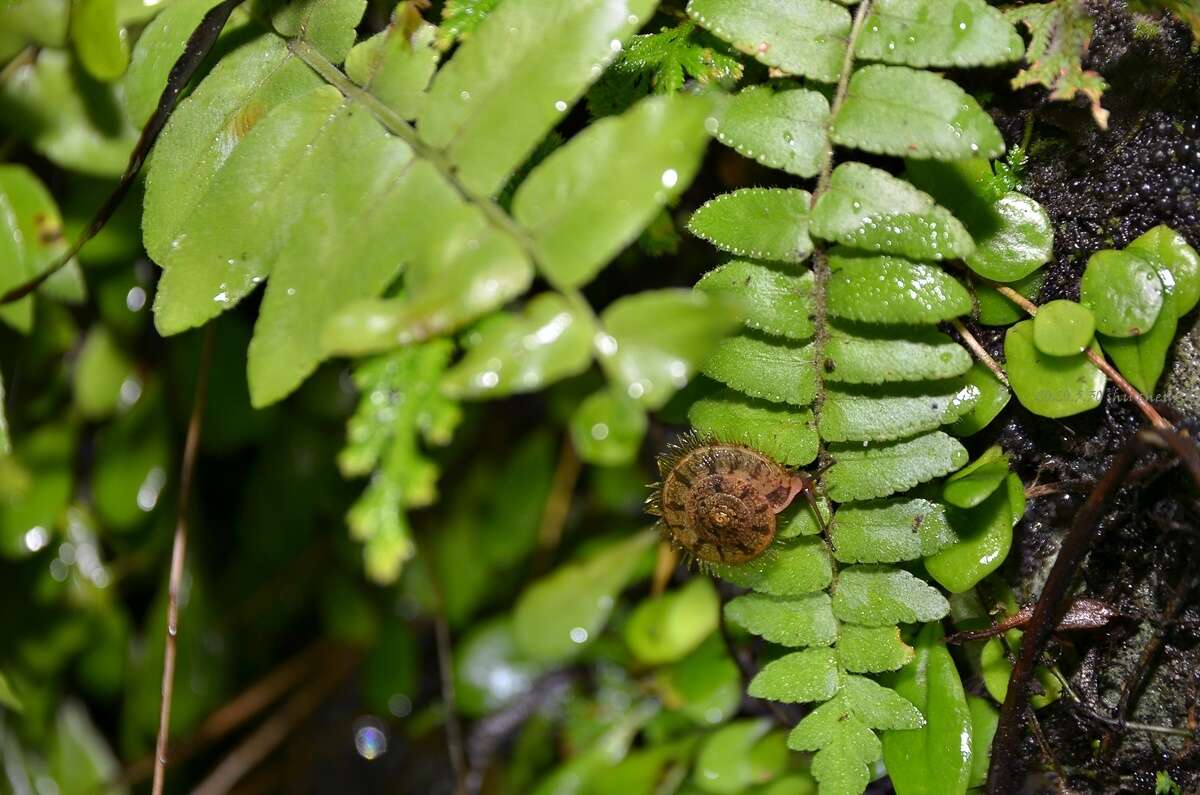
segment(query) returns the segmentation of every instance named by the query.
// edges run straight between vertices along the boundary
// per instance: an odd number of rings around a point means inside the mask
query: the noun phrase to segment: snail
[[[659,525],[665,539],[702,564],[737,565],[753,559],[769,548],[776,535],[776,517],[802,492],[815,509],[815,480],[805,473],[786,468],[764,454],[744,445],[708,441],[690,433],[658,459],[661,480],[647,502],[647,512],[660,518]]]

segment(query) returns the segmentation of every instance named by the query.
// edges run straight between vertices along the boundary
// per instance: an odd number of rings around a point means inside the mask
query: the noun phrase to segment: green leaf
[[[876,384],[897,381],[937,380],[956,377],[968,371],[972,362],[970,354],[949,337],[933,328],[921,327],[890,327],[842,322],[833,324],[825,352],[827,360],[824,376],[826,381],[856,384]]]
[[[897,256],[875,256],[844,249],[835,249],[828,254],[828,262],[832,271],[827,290],[828,311],[835,317],[873,323],[904,324],[933,324],[968,314],[972,311],[971,295],[964,287],[938,267],[909,261]]]
[[[112,177],[122,173],[139,134],[125,117],[114,86],[96,81],[88,76],[67,53],[59,50],[41,49],[32,64],[23,66],[0,85],[0,118],[4,118],[7,131],[28,141],[34,150],[62,168],[90,175]]]
[[[902,730],[919,728],[925,724],[925,720],[918,709],[908,700],[895,691],[865,677],[855,676],[848,676],[843,687],[844,697],[849,708],[857,718],[870,727],[882,730]],[[912,659],[912,649],[906,646],[909,651],[909,659]]]
[[[832,580],[832,563],[826,546],[820,538],[804,537],[789,542],[772,544],[763,554],[752,560],[736,566],[717,564],[712,566],[712,572],[720,578],[739,586],[770,595],[779,596],[802,596],[827,589]]]
[[[3,670],[0,670],[0,707],[16,712],[21,712],[23,709],[22,702],[16,694]]]
[[[386,29],[354,46],[346,56],[345,71],[348,76],[404,119],[413,119],[418,115],[425,99],[425,91],[435,71],[439,56],[434,44],[437,29],[427,24],[420,24],[413,30],[403,18],[393,21]]]
[[[132,123],[139,127],[143,126],[153,113],[167,82],[170,71],[178,57],[183,53],[187,40],[209,9],[221,0],[172,0],[142,31],[138,37],[121,84],[125,110]]]
[[[567,564],[528,586],[518,598],[514,613],[514,632],[519,652],[533,661],[556,662],[572,658],[587,644],[595,640],[607,621],[617,597],[638,570],[645,554],[658,539],[655,533],[647,531],[608,546],[584,560]]]
[[[75,404],[84,418],[91,420],[104,419],[113,413],[123,401],[122,388],[128,379],[135,378],[133,364],[127,355],[122,351],[105,326],[97,325],[89,332],[79,353],[75,367],[73,385]]]
[[[772,727],[771,721],[762,718],[754,720],[740,720],[718,729],[705,740],[697,756],[693,776],[696,785],[705,792],[714,795],[739,795],[761,780],[756,776],[754,750],[764,742],[769,742],[772,736],[777,736],[782,739],[781,735],[767,735]],[[780,742],[780,747],[786,756],[786,750]]]
[[[914,650],[901,640],[899,626],[867,627],[844,622],[840,627],[840,633],[837,644],[837,651],[842,665],[847,671],[875,673],[896,670],[910,661]]]
[[[1155,262],[1159,269],[1160,275],[1168,289],[1175,297],[1177,314],[1181,317],[1192,310],[1200,298],[1200,256],[1179,233],[1164,225],[1160,225],[1151,229],[1134,240],[1127,248]],[[1167,279],[1162,276],[1162,268],[1170,273],[1173,285],[1167,284]]]
[[[5,409],[4,409],[6,397],[2,374],[0,374],[0,456],[7,456],[11,454],[12,450],[11,438]],[[0,702],[2,702],[2,697],[0,697]]]
[[[650,16],[656,5],[655,0],[581,0],[546,14],[542,0],[506,0],[492,11],[435,77],[417,127],[425,143],[445,151],[446,157],[467,189],[488,196],[498,192],[511,175],[620,50],[612,44],[626,39]]]
[[[734,255],[796,263],[803,261],[813,251],[808,226],[811,195],[806,191],[795,189],[763,188],[744,188],[733,192],[720,195],[701,206],[689,219],[688,228],[693,234]]]
[[[698,168],[708,139],[706,124],[714,110],[711,99],[684,95],[644,99],[623,115],[599,120],[538,164],[513,197],[513,216],[530,230],[545,274],[554,285],[576,287],[590,281],[611,258],[635,239],[648,223],[689,185]],[[519,117],[505,115],[503,123],[506,137]],[[534,83],[539,85],[547,80],[543,74]],[[489,141],[500,140],[489,133]]]
[[[973,98],[954,83],[933,73],[897,66],[869,65],[856,70],[849,82],[845,101],[832,123],[829,136],[834,143],[875,153],[923,159],[955,160],[978,156],[997,157],[1005,151],[1003,139],[988,115]]]
[[[485,319],[465,336],[466,355],[443,377],[443,389],[453,398],[481,398],[536,391],[551,383],[582,372],[590,365],[595,328],[589,308],[576,305],[558,293],[544,293],[533,298],[521,314],[501,313]]]
[[[737,58],[723,51],[724,47],[713,47],[715,41],[705,31],[698,31],[693,21],[683,21],[672,27],[664,27],[657,33],[634,36],[588,97],[589,108],[596,117],[620,110],[625,99],[621,95],[644,93],[647,87],[657,94],[672,94],[681,91],[689,77],[703,85],[715,83],[727,86],[741,78],[744,69]],[[597,101],[607,91],[609,96]]]
[[[310,140],[299,140],[299,147],[288,149],[300,137],[319,131],[283,129],[268,136],[256,136],[260,150],[247,158],[234,158],[250,134],[274,107],[323,83],[305,64],[293,57],[286,42],[274,35],[264,35],[223,57],[192,94],[178,105],[155,147],[149,165],[143,220],[146,248],[152,259],[162,265],[191,219],[208,220],[229,235],[238,231],[226,257],[240,258],[239,239],[254,239],[279,228],[280,200],[289,206],[284,218],[291,219],[304,208],[285,191],[282,197],[270,190],[281,176],[312,158],[314,151],[303,149]],[[297,28],[303,23],[307,39],[331,61],[341,62],[353,42],[354,31],[365,4],[357,0],[308,0],[284,6],[289,18],[276,20],[281,30]],[[254,191],[268,205],[263,214],[250,215],[236,198]],[[226,167],[236,164],[245,172],[228,176]],[[196,235],[203,226],[199,222],[191,232]],[[301,194],[307,197],[320,192],[315,189]],[[201,209],[214,204],[220,208]]]
[[[466,636],[456,642],[454,660],[454,680],[458,707],[469,717],[479,717],[499,709],[533,688],[536,680],[544,671],[544,665],[523,658],[518,651],[513,632],[513,623],[511,617],[503,616],[482,623],[471,629]]]
[[[696,288],[713,296],[719,295],[742,305],[745,326],[767,334],[800,340],[809,338],[813,335],[811,294],[813,279],[811,271],[795,275],[773,265],[742,260],[733,260],[706,274],[697,284]]]
[[[947,478],[942,487],[942,496],[945,501],[954,506],[966,509],[972,508],[980,504],[997,489],[1009,473],[1009,460],[999,445],[994,445],[983,452],[972,462]]]
[[[1009,326],[1027,317],[1026,313],[1008,298],[990,286],[976,282],[973,287],[979,311],[979,323],[988,326]],[[1042,286],[1046,278],[1046,271],[1039,268],[1024,278],[1007,285],[1036,304]]]
[[[447,0],[442,9],[442,15],[438,30],[438,41],[440,49],[447,49],[455,42],[469,38],[478,28],[484,19],[494,10],[501,0]]]
[[[1095,329],[1094,319],[1091,311],[1076,302],[1061,299],[1048,302],[1040,307],[1034,319],[1034,342],[1040,352],[1053,356],[1070,356],[1080,354],[1092,343]]]
[[[882,566],[857,565],[843,569],[837,578],[832,601],[833,614],[840,620],[871,627],[891,624],[935,621],[948,614],[949,606],[945,598],[935,589],[906,571]]]
[[[1100,343],[1104,351],[1131,384],[1146,396],[1153,396],[1159,379],[1164,369],[1168,353],[1174,340],[1178,319],[1175,294],[1169,291],[1164,293],[1163,304],[1153,325],[1146,333],[1133,337],[1113,337],[1101,336]]]
[[[890,563],[916,559],[924,555],[932,554],[954,539],[941,505],[924,499],[911,499],[853,503],[840,508],[835,515],[831,527],[831,539],[836,560],[847,563]]]
[[[1080,284],[1080,302],[1094,313],[1096,331],[1111,337],[1131,337],[1147,333],[1152,327],[1162,307],[1164,295],[1167,291],[1152,262],[1131,251],[1101,250],[1093,254],[1089,259]]]
[[[994,281],[1011,282],[1022,279],[1050,260],[1053,254],[1053,228],[1048,215],[1038,202],[1022,194],[1010,192],[995,202],[985,216],[974,222],[967,220],[975,239],[975,250],[963,259],[974,272]]]
[[[818,438],[811,408],[797,409],[793,407],[753,399],[727,389],[714,395],[697,401],[689,408],[688,417],[691,424],[702,434],[722,441],[743,444],[758,450],[786,466],[803,466],[817,458]]]
[[[899,254],[913,259],[938,259],[962,257],[973,251],[973,244],[965,228],[945,209],[937,205],[930,196],[882,170],[854,162],[839,165],[833,172],[828,191],[819,198],[811,214],[810,231],[815,236],[870,252]]]
[[[922,711],[926,725],[914,730],[884,732],[882,739],[884,760],[898,795],[957,795],[965,791],[972,767],[971,716],[956,666],[942,639],[940,624],[930,624],[923,628],[916,641],[916,658],[898,673],[894,683],[895,690]]]
[[[999,704],[1004,702],[1013,667],[1010,657],[1018,657],[1023,633],[1019,630],[1010,630],[1002,637],[992,637],[986,641],[980,654],[980,662],[981,674],[988,692]],[[1043,692],[1029,696],[1029,702],[1035,709],[1039,709],[1057,700],[1062,695],[1062,684],[1059,678],[1042,666],[1036,666],[1035,677]]]
[[[827,144],[826,127],[830,110],[828,100],[819,92],[797,88],[785,88],[776,92],[768,85],[754,85],[744,89],[729,102],[716,134],[719,141],[761,164],[803,177],[813,177],[819,172]]]
[[[816,391],[816,377],[813,360],[813,346],[769,337],[753,332],[743,332],[722,340],[704,364],[703,371],[705,375],[749,396],[777,403],[782,402],[794,405],[806,405],[812,402]]]
[[[90,75],[101,81],[112,81],[121,76],[129,63],[129,53],[125,38],[117,20],[116,0],[71,0],[69,29],[76,54],[80,62]]]
[[[1072,2],[1028,3],[1012,7],[1005,14],[1009,22],[1024,22],[1032,35],[1025,57],[1030,65],[1015,76],[1010,83],[1016,90],[1031,85],[1041,85],[1051,91],[1050,99],[1069,100],[1081,91],[1089,101],[1093,117],[1100,128],[1107,128],[1108,111],[1100,107],[1100,99],[1108,84],[1097,72],[1083,69],[1081,63],[1092,37],[1094,22],[1085,6]]]
[[[979,390],[980,395],[973,409],[952,425],[950,431],[957,436],[970,436],[986,427],[1007,405],[1011,396],[1009,391],[985,365],[975,362],[967,373],[962,377],[966,383],[973,385]]]
[[[636,458],[648,425],[645,411],[634,401],[609,389],[601,389],[584,399],[572,415],[570,422],[571,439],[575,450],[583,461],[602,466],[617,466],[631,463]]]
[[[973,408],[980,394],[977,387],[952,380],[905,385],[871,386],[832,386],[827,389],[818,426],[821,438],[829,442],[860,441],[888,441],[915,435],[955,421]]]
[[[618,299],[603,312],[601,319],[602,331],[596,342],[602,365],[609,376],[629,397],[649,409],[661,408],[674,392],[683,386],[710,355],[722,338],[740,324],[740,318],[726,303],[696,291],[676,289],[643,292]]]
[[[830,446],[830,453],[835,461],[826,472],[825,482],[829,498],[837,502],[845,502],[885,497],[897,492],[904,491],[928,480],[945,475],[966,463],[968,454],[959,442],[939,430],[910,439],[865,447],[853,443]]]
[[[0,165],[0,289],[6,290],[21,284],[52,266],[67,250],[62,217],[53,197],[34,173],[22,165]],[[81,302],[84,296],[82,275],[76,262],[72,261],[39,288],[39,294],[58,300],[74,303]],[[30,332],[33,321],[33,297],[28,297],[0,308],[0,317],[21,332]]]
[[[877,0],[873,5],[856,43],[855,56],[860,59],[919,67],[948,67],[989,66],[1018,60],[1024,52],[1024,43],[1016,29],[1005,19],[1002,13],[982,0]]]
[[[75,699],[67,699],[58,707],[53,733],[45,749],[47,769],[43,775],[55,785],[57,791],[67,795],[81,795],[92,792],[102,793],[120,791],[110,783],[120,772],[120,763],[101,730],[93,723],[85,707]]]
[[[664,700],[673,705],[684,715],[699,725],[711,725],[721,723],[736,713],[742,697],[742,682],[736,664],[731,660],[721,639],[711,636],[701,647],[680,662],[655,670],[655,684],[662,689]]]
[[[1015,519],[1008,489],[999,487],[977,507],[967,510],[951,508],[946,512],[958,541],[925,559],[926,570],[937,582],[953,593],[960,593],[971,589],[985,577],[1000,567],[1010,550]]]
[[[398,576],[401,565],[415,553],[403,508],[428,505],[435,499],[438,468],[423,452],[421,444],[447,445],[460,418],[458,405],[442,396],[437,386],[454,350],[448,340],[437,340],[362,362],[354,370],[354,381],[361,394],[357,411],[347,423],[347,444],[338,456],[338,466],[345,477],[372,475],[372,480],[346,516],[353,536],[367,544],[364,553],[370,577],[387,583]]]
[[[1054,418],[1072,415],[1097,407],[1102,400],[1106,377],[1084,354],[1070,357],[1047,356],[1038,351],[1034,343],[1033,321],[1027,320],[1013,326],[1006,332],[1005,345],[1006,367],[1013,391],[1024,406],[1039,415]],[[1090,349],[1099,354],[1099,346],[1094,342]]]
[[[881,747],[878,739],[866,724],[854,715],[847,698],[839,696],[816,708],[788,736],[788,746],[795,750],[817,750],[811,765],[812,772],[821,784],[822,795],[861,795],[870,780],[870,767],[881,755]]]
[[[971,718],[971,768],[967,784],[968,788],[981,787],[986,783],[990,759],[990,750],[999,719],[999,712],[987,699],[969,695],[965,698]]]
[[[789,73],[828,83],[836,82],[840,74],[851,23],[851,16],[845,9],[826,0],[688,0],[687,13],[712,33],[765,64]]]
[[[678,661],[689,654],[718,628],[720,600],[710,578],[696,577],[679,589],[654,596],[639,603],[624,627],[624,638],[635,659],[644,664],[657,665]]]
[[[726,619],[771,642],[790,647],[832,645],[838,636],[838,623],[831,612],[829,596],[823,592],[797,597],[779,597],[753,592],[736,598],[727,603],[724,608]]]
[[[791,653],[766,664],[748,685],[747,692],[752,697],[788,703],[798,703],[828,700],[838,691],[838,665],[835,653],[831,648],[813,648]]]

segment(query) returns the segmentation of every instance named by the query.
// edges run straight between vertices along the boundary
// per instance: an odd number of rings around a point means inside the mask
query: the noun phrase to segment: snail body
[[[776,534],[776,515],[787,507],[799,493],[812,491],[812,479],[803,473],[789,470],[762,453],[743,445],[709,442],[692,437],[660,460],[661,486],[649,503],[649,512],[660,517],[660,526],[666,539],[702,563],[734,565],[746,562],[762,554],[773,541]]]

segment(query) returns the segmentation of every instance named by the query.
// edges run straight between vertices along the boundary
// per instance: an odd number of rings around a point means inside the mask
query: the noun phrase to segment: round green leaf
[[[1101,335],[1100,342],[1105,352],[1123,375],[1131,384],[1145,395],[1152,395],[1164,368],[1174,338],[1178,320],[1175,294],[1169,291],[1164,294],[1163,304],[1158,316],[1150,330],[1135,337],[1109,337]],[[1160,270],[1160,276],[1169,275]]]
[[[1005,343],[1006,366],[1013,391],[1024,406],[1039,415],[1053,418],[1072,415],[1097,407],[1102,400],[1106,377],[1083,353],[1068,357],[1048,356],[1039,351],[1034,342],[1033,320],[1027,320],[1013,326],[1006,332]],[[1099,346],[1093,343],[1090,349],[1099,354]]]
[[[973,229],[981,227],[987,230],[981,234],[976,231],[975,250],[963,259],[970,268],[986,278],[1001,282],[1012,282],[1024,278],[1051,259],[1053,251],[1053,228],[1048,215],[1038,202],[1018,192],[1009,192],[988,209],[988,217],[977,224],[972,224]]]
[[[699,751],[693,776],[696,785],[705,792],[714,795],[738,795],[753,785],[770,779],[782,772],[786,764],[787,750],[781,733],[767,734],[771,727],[771,721],[761,719],[737,721],[719,729],[708,737]],[[773,762],[764,765],[764,761]],[[768,753],[763,754],[760,748]]]
[[[1097,332],[1115,337],[1131,337],[1148,332],[1157,318],[1163,303],[1164,286],[1152,263],[1137,254],[1127,251],[1101,250],[1090,257],[1080,284],[1081,303],[1094,313]]]
[[[1162,267],[1168,271],[1174,284],[1163,284],[1175,295],[1177,312],[1180,317],[1190,311],[1200,299],[1200,256],[1179,233],[1164,225],[1160,225],[1151,229],[1130,243],[1127,249],[1156,261],[1160,268],[1160,279]]]
[[[1009,391],[989,368],[976,361],[967,373],[962,377],[967,383],[976,387],[980,394],[972,410],[952,425],[949,431],[960,437],[969,436],[983,429],[1000,413],[1009,402],[1011,395]]]
[[[926,569],[937,582],[953,593],[960,593],[970,589],[1002,564],[1011,547],[1013,524],[1011,503],[1008,489],[997,488],[989,497],[976,507],[969,510],[950,508],[947,513],[951,526],[958,537],[958,542],[925,559]]]
[[[996,490],[1009,472],[1009,461],[1000,446],[996,445],[985,451],[974,461],[948,478],[943,484],[942,495],[949,504],[962,508],[972,508],[981,503]]]
[[[637,606],[625,627],[624,634],[625,640],[635,658],[644,664],[656,665],[680,660],[696,648],[717,628],[720,606],[717,594],[711,580],[705,577],[697,577],[690,580],[683,588],[644,600]]]
[[[113,81],[124,72],[129,62],[129,54],[125,36],[117,21],[117,0],[72,0],[69,29],[78,58],[88,73],[99,80]]]
[[[1013,666],[1009,655],[1018,656],[1023,633],[1019,630],[1009,630],[1004,637],[992,637],[985,642],[980,657],[981,674],[988,693],[998,702],[1003,703],[1007,694],[1007,689]],[[1062,695],[1062,682],[1042,665],[1035,668],[1035,676],[1042,689],[1042,693],[1031,695],[1029,700],[1034,709],[1040,709],[1055,701]]]
[[[1034,319],[1034,342],[1040,352],[1053,356],[1072,356],[1082,353],[1092,342],[1095,329],[1094,317],[1089,309],[1073,301],[1059,299],[1052,301],[1040,307]]]
[[[603,389],[592,394],[581,403],[571,418],[570,429],[573,444],[580,457],[586,462],[604,466],[615,466],[630,463],[636,456],[648,424],[645,412],[637,403],[608,389]]]

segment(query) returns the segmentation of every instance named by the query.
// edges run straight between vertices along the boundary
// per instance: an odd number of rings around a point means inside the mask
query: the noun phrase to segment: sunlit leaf
[[[893,624],[936,621],[948,613],[949,606],[945,598],[935,589],[906,571],[882,566],[856,565],[840,571],[832,601],[833,612],[838,619],[871,627]]]
[[[80,62],[90,75],[102,81],[111,81],[123,74],[129,62],[128,47],[123,33],[118,24],[116,0],[71,0],[70,31],[76,53]]]
[[[219,0],[172,0],[142,31],[138,37],[121,83],[125,109],[133,124],[140,127],[150,118],[166,85],[171,68],[182,53],[189,37],[209,9],[218,4]]]
[[[696,284],[696,288],[712,295],[720,295],[742,305],[745,326],[767,334],[795,339],[808,339],[813,335],[811,294],[813,277],[810,270],[796,276],[774,265],[743,260],[733,260],[708,273]]]
[[[987,66],[1018,60],[1024,52],[1024,44],[1019,34],[1000,12],[982,0],[876,0],[854,47],[857,58],[918,67],[948,67]]]
[[[563,378],[579,373],[591,365],[594,328],[589,308],[573,305],[567,298],[555,293],[544,293],[532,299],[521,314],[505,313],[486,318],[465,337],[466,355],[443,377],[443,388],[450,396],[478,398],[534,391]]]
[[[935,204],[931,197],[888,173],[859,163],[849,162],[839,166],[834,170],[828,191],[819,198],[811,214],[810,231],[815,236],[871,252],[898,254],[915,259],[941,259],[967,256],[974,248],[965,228],[945,209]]]
[[[1095,327],[1094,318],[1090,310],[1078,303],[1061,299],[1048,302],[1040,307],[1034,319],[1034,341],[1037,348],[1043,353],[1054,356],[1072,356],[1082,353],[1092,343]]]
[[[1096,407],[1102,400],[1106,377],[1084,354],[1067,357],[1048,356],[1038,351],[1034,343],[1033,321],[1023,321],[1009,328],[1005,337],[1006,367],[1013,392],[1024,406],[1040,416],[1061,417],[1079,413]],[[1099,354],[1099,346],[1093,343],[1090,349]]]
[[[938,267],[909,261],[897,256],[875,256],[844,249],[835,249],[827,255],[832,272],[828,287],[827,301],[830,314],[847,320],[893,324],[932,324],[971,313],[971,296],[964,287]]]
[[[766,85],[754,85],[744,89],[728,103],[716,135],[719,141],[766,166],[783,170],[802,177],[813,177],[819,172],[827,138],[825,127],[828,121],[829,101],[819,92],[796,88],[787,88],[777,91]]]
[[[1014,521],[1013,511],[1007,488],[997,488],[991,495],[976,507],[966,510],[952,507],[947,510],[948,519],[958,540],[925,560],[926,569],[937,582],[954,594],[969,590],[1003,563],[1011,547]]]
[[[930,327],[911,327],[881,326],[843,322],[832,325],[825,353],[827,360],[824,376],[826,381],[854,384],[876,384],[897,381],[919,381],[952,378],[963,374],[971,368],[971,355],[946,335]]]
[[[1166,290],[1152,262],[1131,251],[1102,250],[1094,253],[1089,259],[1080,283],[1080,302],[1094,313],[1096,331],[1111,337],[1131,337],[1146,333],[1151,329],[1162,307]]]
[[[872,65],[858,69],[850,79],[845,101],[832,123],[829,136],[835,143],[875,153],[905,157],[950,160],[979,156],[996,157],[1004,151],[1004,142],[988,114],[981,109],[976,101],[954,83],[933,73],[897,66]]]
[[[496,193],[518,166],[620,50],[611,43],[623,41],[648,19],[656,5],[655,0],[588,0],[557,7],[554,13],[546,13],[542,0],[505,0],[492,11],[435,77],[417,125],[424,142],[443,150],[466,188],[488,196]]]
[[[784,543],[773,544],[761,555],[746,563],[735,566],[718,564],[711,567],[715,575],[734,584],[765,594],[777,596],[802,596],[820,591],[828,587],[832,579],[832,565],[829,553],[823,541],[809,536]]]
[[[968,454],[959,442],[940,430],[910,439],[865,447],[855,443],[831,445],[830,452],[834,460],[825,477],[828,496],[836,502],[844,502],[885,497],[897,492],[906,490],[933,478],[947,474],[966,463]]]
[[[769,337],[751,332],[745,332],[723,339],[705,362],[704,374],[748,396],[774,402],[782,402],[794,405],[806,405],[812,401],[816,391],[816,377],[813,360],[814,346]]]
[[[1166,285],[1166,279],[1162,277],[1161,270],[1165,268],[1170,274],[1174,285],[1167,285],[1175,298],[1177,315],[1182,316],[1190,312],[1200,298],[1200,256],[1179,233],[1164,225],[1160,225],[1151,229],[1134,240],[1127,248],[1154,261],[1160,270],[1160,276]]]
[[[894,690],[865,677],[851,676],[846,679],[843,691],[846,703],[855,716],[869,726],[876,729],[893,731],[919,728],[925,724],[925,720],[919,710],[908,700]],[[913,650],[909,647],[909,656],[911,660]]]
[[[577,286],[590,281],[613,256],[635,239],[665,204],[669,203],[689,185],[698,168],[707,141],[706,122],[716,110],[708,98],[681,96],[647,98],[619,117],[609,117],[596,122],[536,166],[513,198],[513,216],[530,230],[546,276],[557,286]],[[506,132],[513,126],[515,117],[504,115]]]
[[[899,626],[866,627],[851,623],[842,623],[836,649],[841,663],[845,670],[864,673],[876,673],[896,670],[910,661],[914,650],[901,640]]]
[[[725,615],[727,619],[773,643],[791,647],[808,646],[829,646],[838,639],[838,623],[831,612],[829,595],[822,593],[786,598],[751,592],[728,602],[725,607]]]
[[[710,578],[696,577],[679,589],[654,596],[639,603],[625,625],[624,636],[629,649],[640,662],[655,665],[678,661],[698,647],[717,627],[719,619],[720,601]]]
[[[836,82],[840,73],[851,22],[850,14],[843,8],[827,0],[689,0],[687,10],[689,15],[712,33],[769,66],[824,82]]]
[[[823,701],[831,697],[837,692],[838,684],[837,660],[833,649],[814,648],[791,653],[766,664],[748,685],[747,691],[750,696],[788,703]]]
[[[793,262],[802,262],[813,249],[808,227],[811,194],[800,189],[744,188],[733,192],[720,195],[700,207],[689,220],[688,227],[693,234],[732,254],[760,259]]]
[[[912,499],[853,503],[840,508],[833,519],[831,535],[836,560],[849,563],[887,563],[911,560],[934,553],[955,539],[945,517],[944,509],[940,504],[923,499]]]
[[[972,409],[979,397],[978,387],[956,381],[923,382],[911,385],[863,386],[845,385],[828,387],[818,426],[822,439],[831,442],[860,441],[887,441],[912,436],[955,421]]]
[[[601,316],[602,335],[597,343],[602,364],[612,380],[631,398],[650,409],[660,408],[675,391],[685,385],[725,335],[740,324],[739,315],[724,302],[699,292],[686,290],[659,290],[643,292],[619,299],[607,308]]]
[[[999,445],[994,445],[983,452],[973,461],[947,478],[942,487],[942,497],[948,504],[965,509],[972,508],[980,504],[997,489],[1009,473],[1009,460]]]

